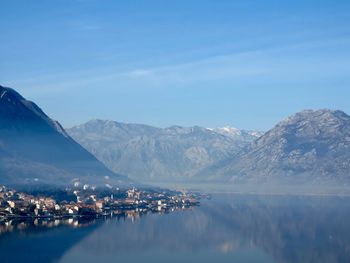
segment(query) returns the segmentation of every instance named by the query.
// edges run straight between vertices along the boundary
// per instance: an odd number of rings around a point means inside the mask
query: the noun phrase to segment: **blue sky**
[[[229,125],[241,128],[267,130],[282,118],[306,108],[323,108],[340,109],[350,114],[350,1],[335,0],[331,1],[274,1],[180,0],[176,1],[138,0],[119,1],[105,0],[0,0],[0,84],[14,88],[38,104],[52,117],[58,120],[66,127],[81,123],[93,118],[110,119],[126,122],[143,123],[164,127],[175,124],[187,126],[194,125],[213,127]]]

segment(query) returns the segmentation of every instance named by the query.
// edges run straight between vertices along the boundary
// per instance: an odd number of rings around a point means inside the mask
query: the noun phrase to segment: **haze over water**
[[[115,218],[93,222],[84,222],[76,223],[74,228],[66,225],[50,228],[43,226],[35,226],[25,227],[26,222],[13,227],[12,232],[5,232],[0,237],[0,262],[23,262],[30,256],[36,262],[148,262],[157,262],[165,260],[169,262],[334,262],[347,262],[350,257],[350,220],[350,206],[349,197],[322,197],[222,195],[214,195],[212,200],[205,200],[201,206],[189,210],[177,211],[166,214],[149,214],[140,216]]]

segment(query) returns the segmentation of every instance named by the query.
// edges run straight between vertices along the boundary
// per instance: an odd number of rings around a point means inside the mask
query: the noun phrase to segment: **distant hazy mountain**
[[[0,86],[0,184],[17,184],[38,183],[61,184],[69,183],[78,177],[81,181],[95,184],[116,183],[123,183],[128,182],[128,178],[115,174],[109,170],[91,154],[78,144],[69,136],[58,122],[51,119],[34,103],[25,99],[13,89],[7,88]]]
[[[199,171],[209,166],[218,161],[226,158],[235,154],[249,143],[258,137],[262,133],[243,131],[233,128],[213,129],[198,127],[186,127],[174,126],[163,129],[145,125],[137,124],[128,124],[111,121],[97,120],[93,120],[86,123],[67,130],[70,135],[88,150],[92,153],[109,168],[118,173],[127,174],[132,178],[144,181],[157,181],[161,182],[172,181],[187,181],[191,179],[200,179]],[[192,177],[197,174],[196,178]]]
[[[281,122],[254,142],[239,154],[217,163],[201,173],[207,175],[213,175],[215,180],[229,180],[235,182],[249,181],[262,182],[266,181],[301,182],[336,182],[341,183],[346,182],[350,182],[350,117],[342,111],[320,110],[306,110],[292,116]]]

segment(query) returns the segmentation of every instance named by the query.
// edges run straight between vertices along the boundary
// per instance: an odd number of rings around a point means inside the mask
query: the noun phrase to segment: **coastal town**
[[[4,186],[0,186],[0,222],[8,221],[12,219],[39,218],[53,218],[55,219],[66,218],[110,216],[119,215],[128,212],[164,212],[173,211],[176,209],[186,208],[199,205],[200,200],[203,196],[198,193],[193,193],[182,191],[165,190],[143,189],[132,188],[128,189],[122,189],[110,187],[98,188],[85,184],[74,183],[75,184],[62,190],[30,191],[17,191],[11,188]]]

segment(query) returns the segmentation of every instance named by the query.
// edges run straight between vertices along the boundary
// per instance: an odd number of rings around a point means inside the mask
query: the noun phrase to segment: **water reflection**
[[[9,232],[18,232],[25,233],[27,230],[32,232],[35,228],[42,231],[46,229],[54,228],[62,226],[69,226],[74,228],[79,227],[85,227],[90,225],[96,223],[96,218],[66,218],[62,219],[46,218],[34,218],[30,219],[14,219],[5,221],[0,224],[0,236]]]
[[[11,222],[0,237],[0,262],[23,262],[16,251],[22,251],[21,255],[26,256],[32,262],[94,262],[98,260],[117,262],[156,262],[165,260],[169,262],[214,262],[304,262],[350,262],[350,199],[345,197],[302,197],[272,196],[268,197],[229,195],[219,195],[188,211],[177,211],[166,214],[150,214],[131,211],[106,220],[102,219],[84,221],[59,221],[53,220],[49,222]]]

